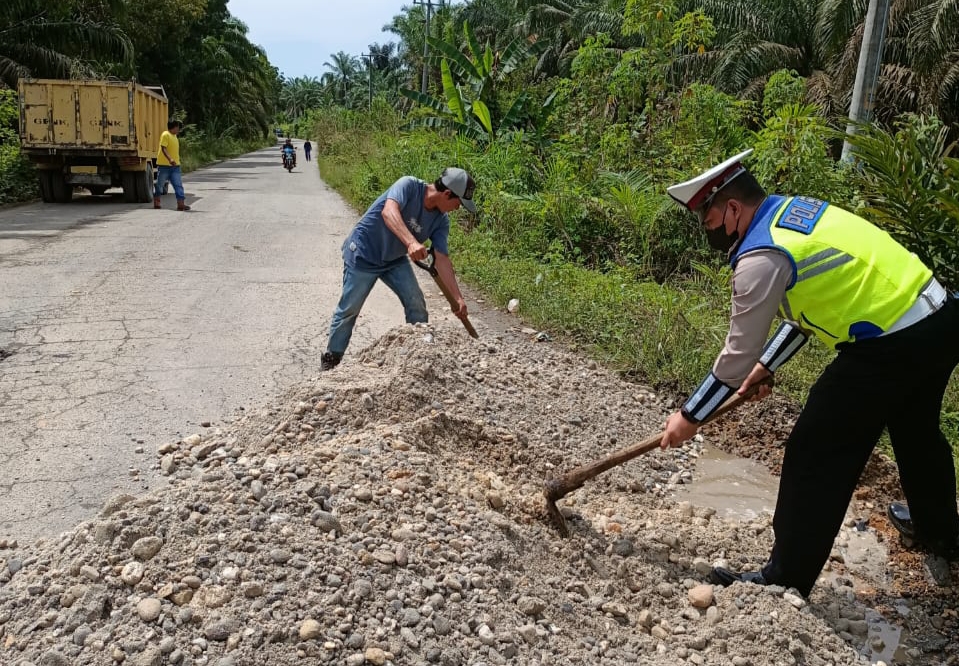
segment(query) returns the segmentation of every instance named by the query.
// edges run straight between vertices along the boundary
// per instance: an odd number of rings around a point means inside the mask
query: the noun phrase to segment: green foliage
[[[14,91],[0,88],[0,205],[26,200],[37,195],[37,184],[35,172],[31,164],[21,156],[16,128],[19,115],[17,97]]]
[[[846,170],[836,164],[829,154],[827,139],[831,134],[823,119],[817,115],[815,107],[793,104],[788,104],[778,109],[754,138],[755,151],[750,167],[756,177],[767,189],[786,194],[800,194],[824,199],[843,205],[852,201],[853,193]]]
[[[501,112],[495,88],[497,83],[501,82],[525,60],[534,55],[544,47],[543,43],[530,44],[518,38],[510,42],[499,57],[495,57],[489,44],[481,48],[469,23],[464,21],[463,28],[468,54],[461,52],[455,44],[434,38],[426,39],[434,52],[433,58],[439,60],[444,100],[407,88],[400,89],[400,93],[411,100],[436,112],[420,120],[418,124],[435,128],[446,128],[472,139],[488,142],[494,139],[499,132],[519,128],[529,120],[539,120],[541,113],[528,114],[525,110],[530,100],[526,93],[518,93],[507,111]]]
[[[798,105],[803,102],[806,91],[805,79],[792,70],[783,69],[773,74],[766,83],[763,94],[762,108],[763,118],[770,118],[781,108],[788,105]]]
[[[181,153],[183,170],[187,173],[212,163],[241,155],[261,148],[267,145],[274,145],[275,141],[272,137],[265,139],[253,139],[243,140],[228,136],[221,136],[215,135],[194,126],[185,126],[181,136]]]
[[[60,78],[90,76],[98,72],[97,61],[104,58],[111,60],[123,69],[129,69],[133,53],[131,41],[125,32],[96,13],[84,14],[75,2],[54,3],[43,0],[6,0],[0,16],[0,81],[15,90],[18,78],[30,76]]]
[[[865,215],[888,230],[899,241],[923,260],[942,281],[954,289],[959,289],[959,167],[959,162],[949,157],[954,145],[947,142],[948,130],[937,117],[906,116],[893,133],[873,126],[862,126],[856,135],[850,138],[860,163],[855,173],[862,188],[866,204]]]
[[[750,137],[746,128],[750,105],[705,84],[691,84],[681,96],[679,120],[669,143],[683,147],[686,154],[682,157],[688,165],[690,148],[697,154],[697,161],[704,167],[720,162],[743,147]]]

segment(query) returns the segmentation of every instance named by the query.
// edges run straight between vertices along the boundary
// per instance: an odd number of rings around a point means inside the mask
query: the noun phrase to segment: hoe
[[[642,441],[626,447],[606,457],[578,467],[560,477],[547,480],[544,485],[544,493],[547,511],[552,521],[562,536],[569,537],[569,530],[563,515],[557,506],[556,502],[580,487],[587,481],[612,468],[655,449],[659,447],[665,432],[661,432]],[[754,385],[742,395],[735,394],[702,423],[707,423],[735,409],[755,395],[762,384],[772,384],[771,378],[759,384]]]

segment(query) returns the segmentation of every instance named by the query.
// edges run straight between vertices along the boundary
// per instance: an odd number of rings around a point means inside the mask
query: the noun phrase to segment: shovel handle
[[[435,257],[434,248],[431,246],[428,250],[427,257],[423,260],[414,260],[414,263],[419,267],[427,271],[432,277],[452,308],[458,307],[457,301],[447,286],[441,278],[438,271],[435,266]],[[460,317],[461,322],[471,337],[475,338],[479,337],[477,332],[467,317]]]
[[[575,468],[561,477],[546,481],[545,493],[548,501],[554,502],[580,487],[588,480],[610,469],[659,447],[665,432],[663,431],[646,439],[623,448],[604,458]],[[760,386],[773,383],[770,376],[767,380],[752,386],[742,395],[736,393],[699,425],[703,425],[735,409],[758,393]]]

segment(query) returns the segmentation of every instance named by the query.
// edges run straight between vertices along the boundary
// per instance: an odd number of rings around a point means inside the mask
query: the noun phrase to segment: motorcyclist
[[[291,157],[294,167],[296,167],[296,151],[294,147],[290,138],[287,138],[285,143],[281,148],[281,155],[283,159],[288,155]]]

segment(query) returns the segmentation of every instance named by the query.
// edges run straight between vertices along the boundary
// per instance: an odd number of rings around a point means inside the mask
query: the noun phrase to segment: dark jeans
[[[959,533],[959,518],[956,507],[956,478],[951,449],[939,426],[944,390],[959,359],[959,301],[952,297],[938,312],[906,329],[884,337],[853,343],[842,349],[812,387],[805,406],[787,440],[774,522],[776,541],[763,572],[768,581],[793,587],[808,595],[828,557],[861,474],[884,428],[888,428],[900,475],[900,481],[920,540],[933,543],[954,541]]]

